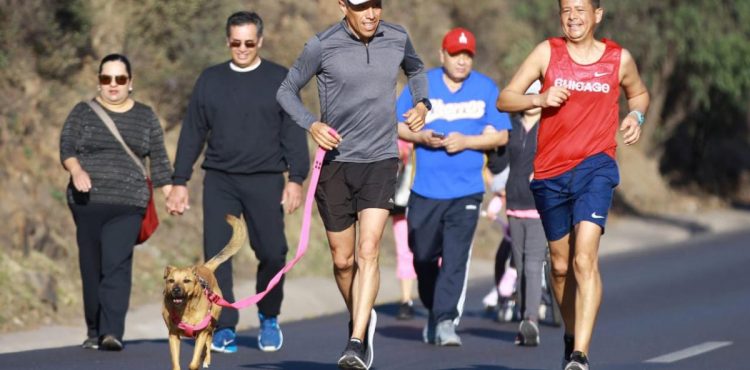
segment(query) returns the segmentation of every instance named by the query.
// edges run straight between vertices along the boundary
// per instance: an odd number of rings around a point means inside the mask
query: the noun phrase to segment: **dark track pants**
[[[232,229],[225,219],[226,214],[243,215],[247,224],[250,244],[259,262],[256,280],[256,292],[263,291],[276,273],[285,265],[288,248],[284,232],[283,208],[280,203],[284,186],[284,178],[282,173],[272,173],[245,175],[229,174],[218,171],[207,170],[204,179],[203,206],[204,224],[204,257],[209,260],[225,247],[232,235]],[[277,316],[280,312],[281,303],[283,298],[283,277],[279,284],[258,304],[258,311],[266,316]],[[232,258],[218,267],[215,273],[224,298],[228,301],[234,302],[232,271]],[[234,309],[223,309],[218,324],[219,328],[235,328],[239,319],[238,311]]]
[[[412,192],[408,202],[407,219],[409,244],[414,256],[414,265],[417,275],[419,296],[424,306],[431,311],[437,321],[459,319],[463,309],[472,241],[478,219],[483,194],[477,194],[450,200],[438,200],[426,198]],[[438,261],[442,256],[442,263],[438,266]]]
[[[82,281],[84,312],[88,337],[93,338],[108,334],[113,335],[121,340],[124,333],[126,314],[128,310],[132,283],[133,250],[139,231],[144,208],[123,205],[91,204],[81,205],[69,204],[76,226],[76,231],[79,254],[79,264]]]

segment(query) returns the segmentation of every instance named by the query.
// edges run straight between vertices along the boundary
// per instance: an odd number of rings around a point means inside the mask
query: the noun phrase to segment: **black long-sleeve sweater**
[[[195,85],[180,135],[175,162],[174,185],[184,185],[191,178],[193,165],[207,142],[207,147],[202,168],[220,171],[231,174],[275,173],[289,171],[289,180],[301,184],[309,172],[309,157],[305,131],[293,122],[276,100],[276,93],[287,72],[286,68],[264,59],[253,71],[241,72],[232,70],[228,61],[208,68],[202,72]]]

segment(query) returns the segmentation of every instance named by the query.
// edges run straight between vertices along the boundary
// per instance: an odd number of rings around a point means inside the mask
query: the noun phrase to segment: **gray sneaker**
[[[361,340],[353,338],[349,340],[346,348],[337,362],[338,368],[341,369],[351,369],[364,370],[368,369],[365,358],[366,356],[364,345]]]
[[[519,326],[519,331],[515,341],[515,345],[526,346],[536,346],[540,343],[538,325],[534,321],[528,320],[523,320]]]
[[[423,337],[423,342],[429,344],[435,344],[435,337],[436,325],[435,318],[431,312],[428,317],[428,321],[424,328],[422,333]]]
[[[461,341],[460,337],[456,334],[455,330],[455,326],[452,320],[443,320],[438,323],[436,328],[435,335],[435,341],[436,345],[441,346],[461,346]]]
[[[579,351],[574,351],[571,356],[571,358],[567,365],[565,366],[564,370],[589,370],[588,359],[586,355]]]

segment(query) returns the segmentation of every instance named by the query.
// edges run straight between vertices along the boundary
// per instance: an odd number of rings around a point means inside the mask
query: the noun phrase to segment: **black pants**
[[[232,229],[225,219],[226,214],[245,217],[251,246],[259,263],[257,270],[256,285],[256,292],[264,291],[270,280],[285,265],[288,248],[284,233],[283,207],[280,203],[284,186],[284,174],[278,173],[239,175],[209,170],[205,173],[203,200],[204,230],[204,257],[208,260],[225,247],[232,235]],[[283,279],[258,304],[258,311],[266,316],[277,316],[280,312],[281,303],[283,298]],[[234,302],[232,271],[232,259],[217,267],[215,274],[224,298],[230,302]],[[219,328],[235,328],[239,319],[238,311],[233,309],[224,309],[217,324]]]
[[[414,256],[414,265],[417,275],[419,296],[423,304],[434,316],[437,321],[460,319],[463,310],[471,246],[478,219],[483,194],[477,194],[459,198],[446,200],[429,199],[412,192],[408,201],[407,218],[409,244]],[[438,261],[442,256],[442,262],[438,266]]]
[[[83,205],[69,204],[76,225],[80,272],[82,280],[84,311],[88,337],[99,337],[106,334],[111,334],[122,340],[124,332],[126,314],[128,310],[132,281],[132,272],[133,250],[139,231],[144,208],[123,205],[89,204]]]

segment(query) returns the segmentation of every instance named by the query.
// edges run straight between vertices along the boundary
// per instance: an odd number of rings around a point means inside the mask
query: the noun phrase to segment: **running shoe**
[[[485,311],[490,312],[494,312],[497,308],[499,297],[498,292],[496,287],[493,287],[490,292],[485,295],[482,300],[483,308],[484,306]]]
[[[223,328],[214,332],[213,338],[211,346],[211,350],[215,352],[226,353],[230,354],[237,352],[236,336],[235,331],[231,328]]]
[[[81,347],[85,349],[98,349],[99,347],[99,343],[98,338],[94,337],[90,338],[88,338],[82,343]]]
[[[401,320],[408,320],[413,318],[414,311],[413,308],[413,304],[412,300],[407,302],[402,302],[399,307],[398,313],[396,317],[396,319]]]
[[[120,351],[123,349],[123,345],[121,341],[113,335],[104,335],[101,340],[99,344],[99,350],[108,351]]]
[[[338,358],[337,364],[339,369],[349,369],[368,370],[365,359],[366,357],[364,345],[361,340],[355,338],[351,338],[348,343],[347,346],[339,359]]]
[[[518,308],[516,302],[516,298],[515,294],[510,297],[506,298],[501,298],[502,303],[500,308],[497,312],[497,316],[496,317],[497,321],[502,323],[511,322],[516,320],[518,315]]]
[[[435,332],[435,341],[436,345],[441,346],[461,346],[461,341],[460,337],[456,334],[455,329],[455,325],[453,320],[441,320],[437,325]]]
[[[522,346],[537,346],[540,340],[539,337],[539,330],[538,325],[536,322],[529,320],[523,320],[519,326],[519,331],[516,337],[515,344]]]
[[[279,350],[283,344],[283,335],[276,317],[266,316],[258,312],[260,326],[257,340],[259,349],[264,352],[274,352]]]
[[[579,351],[575,351],[571,354],[571,358],[570,360],[564,369],[565,370],[589,370],[588,360],[586,355]]]

